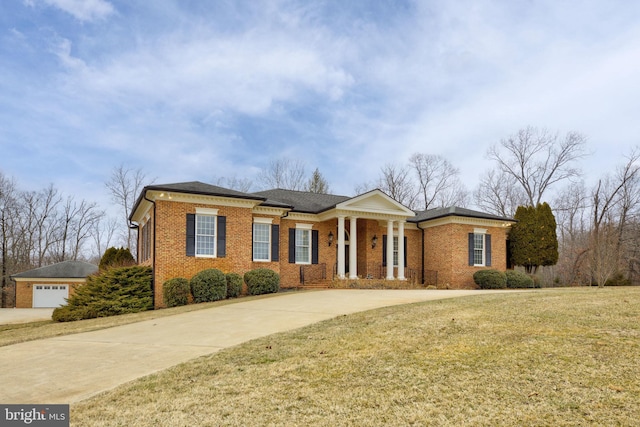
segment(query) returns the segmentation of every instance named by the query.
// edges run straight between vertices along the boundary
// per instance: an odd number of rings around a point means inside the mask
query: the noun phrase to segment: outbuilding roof
[[[66,261],[30,270],[10,276],[14,278],[84,278],[98,271],[98,266],[84,261]]]

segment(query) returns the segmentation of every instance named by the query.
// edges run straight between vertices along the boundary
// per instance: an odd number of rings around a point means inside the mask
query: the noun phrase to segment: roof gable
[[[336,209],[343,210],[360,211],[364,212],[391,215],[399,215],[413,217],[416,213],[398,202],[380,190],[376,189],[347,200],[336,205]]]

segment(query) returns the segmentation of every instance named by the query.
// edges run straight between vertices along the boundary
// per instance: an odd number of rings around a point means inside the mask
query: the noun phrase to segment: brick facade
[[[438,281],[437,286],[441,288],[466,289],[473,289],[477,288],[473,280],[473,274],[480,269],[496,269],[502,271],[506,270],[506,264],[507,228],[495,226],[484,228],[491,237],[492,262],[490,266],[481,267],[469,266],[468,257],[468,234],[474,232],[475,226],[471,225],[451,223],[441,225],[430,227],[425,230],[424,245],[424,258],[425,270],[437,271]]]
[[[153,202],[137,206],[133,220],[146,227],[146,231],[138,233],[139,259],[149,255],[148,259],[141,259],[140,263],[154,268],[155,307],[163,307],[162,286],[167,279],[179,277],[189,279],[203,269],[216,268],[225,273],[234,272],[241,275],[255,268],[270,268],[280,275],[282,288],[300,287],[302,269],[305,277],[333,279],[338,263],[338,214],[345,217],[345,242],[349,245],[357,244],[357,276],[362,279],[385,279],[387,270],[383,263],[383,241],[393,242],[386,238],[388,220],[394,221],[394,234],[397,234],[398,221],[405,220],[406,258],[405,277],[413,282],[424,283],[424,272],[437,272],[437,286],[443,288],[475,288],[473,273],[482,268],[506,269],[506,241],[508,229],[498,219],[449,217],[426,218],[412,220],[413,213],[379,192],[370,199],[359,195],[355,203],[345,206],[335,205],[336,213],[326,214],[291,213],[289,207],[262,205],[260,200],[226,198],[200,196],[166,197],[158,191]],[[198,208],[217,209],[217,217],[226,217],[226,252],[224,256],[200,257],[187,255],[187,214],[195,214]],[[257,217],[279,227],[279,252],[277,261],[265,262],[253,261],[253,223]],[[298,226],[317,231],[317,265],[303,265],[289,262],[289,232]],[[492,264],[489,268],[469,266],[468,235],[481,226],[491,236]],[[357,240],[352,242],[351,212],[360,209],[356,216]],[[349,278],[349,247],[345,247],[346,278]],[[339,214],[341,207],[346,213]],[[397,278],[397,267],[393,274]],[[330,243],[329,234],[334,237]]]

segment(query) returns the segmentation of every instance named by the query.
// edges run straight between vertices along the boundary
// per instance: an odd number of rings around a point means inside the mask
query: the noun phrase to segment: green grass
[[[399,306],[343,316],[293,331],[255,340],[141,379],[72,406],[71,415],[72,425],[110,426],[325,425],[415,425],[532,426],[637,425],[640,414],[640,288],[613,288],[605,289],[571,289],[485,295]]]

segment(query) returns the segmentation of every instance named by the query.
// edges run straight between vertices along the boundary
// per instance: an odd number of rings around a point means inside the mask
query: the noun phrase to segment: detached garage
[[[66,304],[66,300],[73,292],[75,287],[86,284],[86,277],[99,271],[96,265],[82,261],[66,261],[59,263],[31,270],[11,276],[16,283],[16,308],[44,308],[57,307]]]

